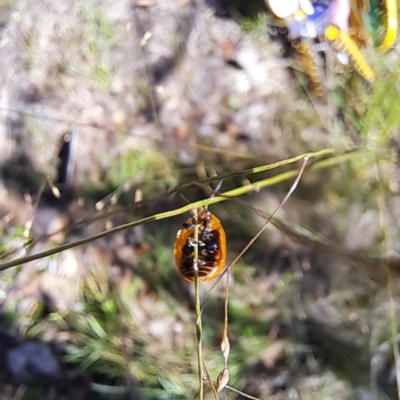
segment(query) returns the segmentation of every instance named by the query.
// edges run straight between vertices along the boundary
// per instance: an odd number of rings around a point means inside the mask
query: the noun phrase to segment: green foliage
[[[392,55],[383,59],[379,57],[376,63],[377,80],[373,86],[370,94],[366,95],[362,105],[363,109],[359,114],[360,120],[359,130],[361,134],[366,140],[366,145],[373,149],[380,148],[387,145],[389,141],[400,128],[400,114],[397,106],[400,101],[400,89],[398,85],[400,81],[400,71],[396,65],[397,61]]]
[[[167,159],[162,156],[158,150],[145,149],[141,150],[124,149],[108,171],[108,178],[114,187],[122,186],[125,182],[135,177],[142,176],[147,188],[156,191],[165,188],[165,185],[173,185],[175,182],[175,174],[173,166]]]
[[[400,127],[400,115],[398,111],[398,106],[400,99],[400,89],[398,83],[400,79],[397,56],[394,54],[381,55],[376,50],[373,65],[376,76],[376,80],[369,89],[363,84],[358,85],[352,90],[350,85],[348,90],[342,92],[343,97],[338,104],[343,110],[345,114],[354,125],[363,140],[363,144],[368,148],[374,151],[385,148],[397,132]]]
[[[88,3],[80,6],[79,10],[82,23],[81,26],[82,31],[81,35],[83,56],[86,61],[86,69],[85,74],[89,74],[101,89],[107,90],[113,78],[113,71],[111,67],[110,55],[109,53],[115,42],[114,37],[114,30],[106,14],[93,4]]]
[[[126,369],[128,364],[135,379],[146,381],[148,385],[156,385],[157,381],[154,360],[147,354],[143,345],[143,339],[134,324],[124,298],[111,289],[103,273],[98,269],[96,275],[89,276],[83,289],[82,309],[79,313],[72,312],[65,316],[52,315],[51,319],[61,328],[67,326],[73,332],[65,361],[79,364],[81,370],[90,375],[104,374],[110,378],[119,379],[126,374]]]
[[[261,13],[254,16],[246,17],[238,17],[241,24],[243,31],[249,34],[258,35],[267,35],[269,28],[270,17],[264,13]]]
[[[15,253],[20,253],[24,248],[28,247],[32,240],[32,232],[27,230],[24,226],[18,225],[13,226],[5,230],[0,223],[0,259],[6,259],[11,255]]]

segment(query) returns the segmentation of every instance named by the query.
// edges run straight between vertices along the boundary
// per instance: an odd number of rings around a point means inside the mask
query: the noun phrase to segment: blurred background
[[[306,169],[294,194],[279,212],[275,225],[270,225],[232,269],[229,290],[230,386],[254,398],[274,400],[398,399],[398,273],[400,269],[399,212],[400,96],[399,45],[394,43],[389,52],[379,51],[390,10],[384,2],[370,5],[369,9],[352,1],[352,13],[341,20],[365,16],[330,40],[324,32],[333,20],[332,2],[320,2],[325,20],[316,22],[317,3],[287,4],[289,15],[279,15],[276,2],[225,0],[122,0],[48,1],[0,0],[0,263],[91,236],[128,222],[173,209],[210,196],[214,183],[207,188],[194,185],[167,195],[176,186],[279,161],[307,152],[330,148],[338,155],[349,152],[349,158],[322,169]],[[198,391],[193,285],[183,280],[176,269],[173,252],[176,234],[189,215],[185,214],[131,228],[51,256],[0,270],[0,399],[195,399]],[[221,220],[227,235],[228,263],[232,261],[266,222],[255,209],[270,214],[283,199],[293,183],[291,179],[209,208]],[[213,380],[225,365],[220,351],[225,288],[223,279],[210,293],[203,316],[204,358]],[[297,163],[257,174],[237,175],[223,181],[221,193],[301,167]],[[244,395],[224,388],[219,399],[245,399]],[[213,282],[200,285],[203,297]],[[213,398],[207,389],[204,398]]]

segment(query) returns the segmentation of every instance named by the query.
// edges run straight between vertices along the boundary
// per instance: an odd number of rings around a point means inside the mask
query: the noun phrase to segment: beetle
[[[195,272],[197,267],[199,283],[209,281],[219,276],[225,266],[227,253],[226,246],[226,236],[225,231],[219,219],[215,216],[205,207],[201,207],[196,209],[192,210],[192,214],[183,225],[183,229],[178,231],[174,248],[174,254],[177,268],[181,276],[186,280],[190,282],[195,282]],[[198,247],[198,261],[195,260],[195,250],[196,244]],[[195,229],[196,225],[198,230],[198,242],[195,241]]]

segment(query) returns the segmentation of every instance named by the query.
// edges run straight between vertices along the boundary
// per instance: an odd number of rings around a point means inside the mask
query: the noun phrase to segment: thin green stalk
[[[227,385],[224,387],[226,388],[238,394],[239,394],[244,397],[253,400],[260,400],[260,399],[247,394],[236,389]]]
[[[218,400],[219,398],[218,393],[214,386],[212,379],[205,362],[204,357],[203,360],[203,368],[207,378],[208,382],[210,386],[211,392],[214,399],[214,400]]]
[[[194,274],[195,282],[194,280],[195,290],[195,301],[196,323],[197,348],[198,366],[199,395],[199,399],[203,400],[204,396],[203,369],[202,339],[202,325],[200,303],[200,295],[198,273],[198,262],[199,258],[198,249],[198,242],[199,238],[198,231],[198,218],[197,209],[192,210],[194,217],[195,221],[194,234]]]
[[[256,191],[266,187],[272,186],[297,176],[300,170],[295,170],[287,171],[270,178],[265,179],[224,193],[220,196],[213,197],[212,199],[205,199],[184,206],[177,209],[149,216],[126,224],[120,225],[116,227],[89,237],[70,243],[64,244],[60,246],[38,253],[22,257],[0,264],[0,271],[25,263],[56,254],[62,251],[70,249],[99,239],[109,235],[115,233],[129,229],[139,225],[176,216],[190,211],[191,209],[222,202],[227,200],[231,197],[235,197],[243,195],[247,193]],[[308,168],[311,171],[328,168],[361,156],[366,154],[366,152],[353,152],[316,162]],[[222,177],[216,177],[211,180],[220,180]]]
[[[225,291],[224,312],[224,325],[222,338],[227,341],[229,347],[228,330],[228,314],[229,294],[229,270],[226,275],[226,286]],[[223,354],[224,358],[224,364],[225,368],[228,368],[228,359],[229,351],[228,349],[228,354]]]
[[[308,157],[304,157],[303,164],[299,171],[297,171],[297,177],[285,197],[282,201],[275,209],[272,213],[266,220],[264,224],[261,228],[237,256],[229,266],[225,268],[224,272],[215,280],[213,285],[207,293],[203,302],[202,309],[204,308],[206,300],[211,292],[214,288],[219,282],[226,273],[229,273],[230,270],[240,259],[265,230],[267,226],[271,221],[276,213],[280,210],[290,197],[296,188],[305,170],[308,159]]]
[[[96,215],[83,219],[77,222],[74,227],[86,226],[99,220],[105,219],[115,215],[141,207],[150,205],[163,200],[176,193],[178,193],[191,188],[200,184],[208,184],[215,181],[224,180],[239,176],[244,176],[266,171],[292,164],[307,157],[311,159],[319,158],[325,156],[329,156],[334,154],[333,149],[323,149],[319,151],[306,153],[287,159],[273,163],[240,171],[236,171],[205,179],[195,182],[191,182],[180,185],[150,199],[143,200],[126,207],[115,208],[115,209],[97,213]],[[349,154],[360,152],[359,150],[348,153]]]

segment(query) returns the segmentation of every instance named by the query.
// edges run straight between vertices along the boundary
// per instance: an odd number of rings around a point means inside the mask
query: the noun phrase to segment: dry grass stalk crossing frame
[[[177,209],[153,215],[125,224],[116,227],[81,240],[66,244],[35,254],[22,257],[0,264],[0,271],[8,269],[24,263],[36,260],[59,253],[65,250],[73,248],[99,239],[114,233],[126,230],[147,223],[176,216],[187,212],[194,208],[201,207],[210,204],[216,204],[245,194],[286,181],[297,176],[300,170],[296,169],[281,173],[275,176],[244,186],[231,190],[211,199],[206,199],[191,203]],[[333,156],[316,162],[307,169],[313,171],[328,168],[362,156],[369,152],[362,150],[352,151],[341,155],[335,156],[332,149],[326,149],[315,152],[307,153],[288,160],[247,170],[247,174],[260,172],[286,165],[305,158],[317,158],[328,155],[333,155]],[[225,179],[227,176],[218,176],[207,181],[215,181]],[[232,176],[238,176],[236,172],[229,175]],[[175,193],[178,189],[175,189],[171,192]],[[240,175],[245,173],[239,172]],[[183,190],[182,186],[179,190]]]

